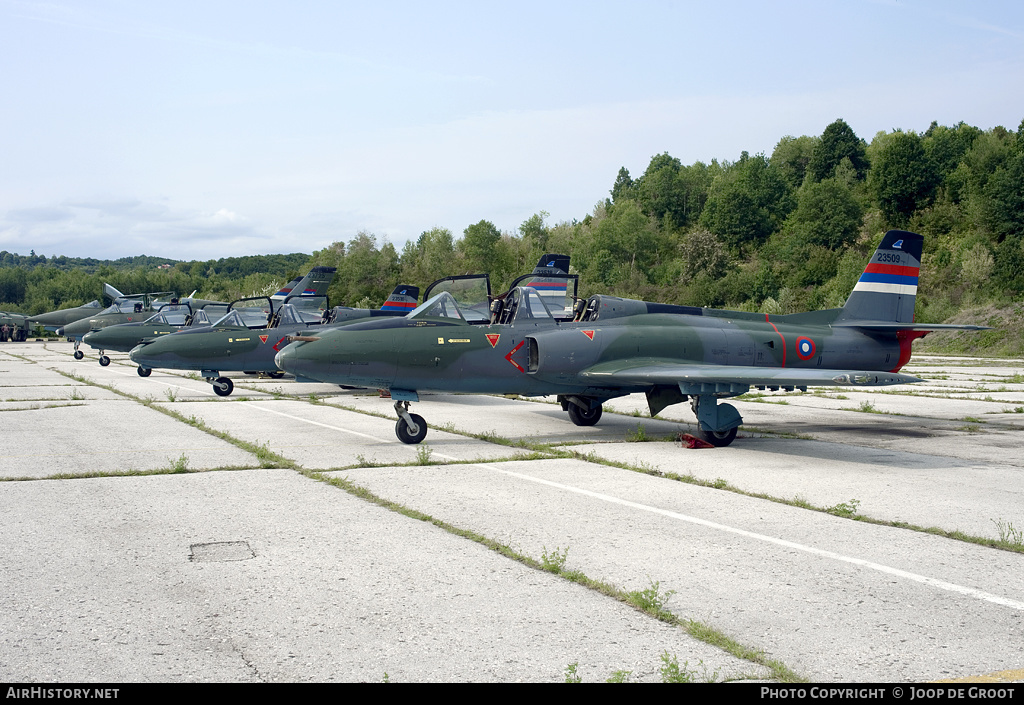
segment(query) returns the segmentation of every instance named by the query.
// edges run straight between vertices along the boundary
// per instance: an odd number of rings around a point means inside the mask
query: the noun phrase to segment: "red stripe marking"
[[[775,324],[768,320],[768,314],[765,314],[766,320],[772,327],[779,336],[782,342],[782,360],[781,367],[785,368],[786,364],[786,346],[785,339],[778,330]]]
[[[904,276],[919,276],[919,267],[874,263],[867,265],[864,271],[868,273],[886,274]]]

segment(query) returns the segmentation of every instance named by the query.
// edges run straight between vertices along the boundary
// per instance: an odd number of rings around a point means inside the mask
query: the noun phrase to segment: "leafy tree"
[[[634,183],[630,176],[628,169],[621,167],[611,190],[612,199],[613,203],[625,199],[629,199],[633,198],[633,189]]]
[[[717,237],[706,229],[699,228],[690,232],[682,238],[678,249],[681,263],[681,274],[685,279],[690,280],[702,274],[713,279],[717,279],[724,275],[729,265],[729,259],[728,254]]]
[[[864,141],[857,137],[848,124],[840,118],[826,127],[820,140],[816,145],[807,167],[807,172],[811,179],[816,182],[833,176],[836,168],[844,158],[849,159],[854,169],[858,180],[863,180],[869,168]]]
[[[745,151],[738,162],[732,165],[712,183],[708,199],[700,220],[701,225],[720,237],[731,248],[741,250],[760,245],[778,228],[794,205],[791,190],[782,176],[762,153],[751,158]]]
[[[837,250],[852,244],[857,238],[863,213],[860,205],[849,187],[835,177],[815,183],[808,183],[798,192],[796,209],[790,214],[787,224],[797,238],[804,242],[833,250]]]
[[[923,147],[922,140],[916,133],[896,131],[882,146],[871,171],[869,181],[872,191],[883,214],[890,223],[903,227],[909,222],[910,217],[918,208],[928,204],[935,192],[938,181],[936,172]]]
[[[707,166],[700,162],[685,168],[678,159],[664,153],[653,157],[644,175],[633,183],[631,193],[641,205],[644,213],[658,220],[666,230],[686,227],[696,222],[702,211],[713,176]]]
[[[816,146],[820,142],[820,138],[805,136],[798,137],[784,136],[777,145],[771,156],[771,164],[776,168],[792,189],[798,189],[803,182],[811,159]]]
[[[463,233],[463,237],[458,243],[458,249],[463,253],[467,266],[471,269],[481,272],[488,272],[492,270],[495,253],[495,247],[501,238],[501,234],[492,222],[486,220],[482,220],[477,223],[466,227]]]

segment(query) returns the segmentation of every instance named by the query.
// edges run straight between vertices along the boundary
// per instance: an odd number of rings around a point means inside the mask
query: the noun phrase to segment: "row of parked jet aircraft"
[[[256,297],[225,304],[195,299],[167,300],[167,293],[119,298],[115,305],[76,328],[64,323],[62,332],[101,351],[100,365],[110,364],[105,350],[128,351],[143,377],[155,368],[199,371],[221,397],[234,389],[225,371],[294,375],[298,381],[315,381],[389,391],[397,415],[396,434],[404,443],[420,443],[427,433],[427,422],[409,409],[423,391],[555,396],[574,424],[587,427],[600,421],[604,401],[633,393],[645,393],[652,417],[671,404],[689,401],[697,420],[698,436],[717,447],[731,444],[743,419],[735,407],[721,400],[757,389],[805,390],[809,386],[872,387],[922,381],[899,371],[910,360],[912,341],[936,330],[981,330],[981,325],[916,325],[914,313],[923,238],[914,232],[887,231],[843,308],[804,313],[775,315],[653,303],[598,294],[577,299],[577,277],[568,273],[569,257],[547,254],[532,273],[519,278],[506,293],[492,297],[488,275],[449,277],[432,283],[417,307],[418,288],[399,285],[380,311],[329,306],[325,291],[336,270],[319,266],[272,297]],[[160,309],[146,318],[147,307]],[[104,326],[103,316],[118,325]],[[129,316],[124,323],[112,316]]]

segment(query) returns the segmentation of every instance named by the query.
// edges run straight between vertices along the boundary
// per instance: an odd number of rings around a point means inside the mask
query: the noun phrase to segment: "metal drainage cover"
[[[237,541],[235,542],[222,542],[195,544],[191,545],[190,560],[196,562],[221,562],[247,560],[256,556],[246,541]]]

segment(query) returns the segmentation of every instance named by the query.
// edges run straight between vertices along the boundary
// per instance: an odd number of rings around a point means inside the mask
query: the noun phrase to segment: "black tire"
[[[279,379],[284,378],[285,372],[281,371],[268,372],[268,376],[272,379]]]
[[[223,377],[218,377],[212,384],[214,392],[219,396],[225,397],[230,395],[233,390],[233,383],[229,378]]]
[[[84,357],[84,353],[80,350],[76,350],[74,353],[74,359],[79,360],[83,359]]]
[[[569,402],[567,410],[570,419],[576,426],[593,426],[599,421],[603,413],[603,407],[599,405],[596,407],[588,410],[584,410],[575,404]]]
[[[137,368],[137,372],[140,377],[149,377],[152,371],[150,368],[145,368],[141,366]]]
[[[724,432],[714,432],[703,428],[702,426],[698,425],[696,434],[700,439],[717,447],[725,447],[731,444],[737,436],[738,426]]]
[[[99,358],[99,364],[104,367],[109,366],[111,361],[109,357],[105,355],[101,355]]]
[[[418,433],[414,435],[410,434],[406,422],[403,418],[399,418],[396,424],[396,434],[400,441],[406,444],[417,444],[424,440],[427,433],[427,425],[424,419],[420,416],[416,414],[409,414],[413,421],[418,427]]]

